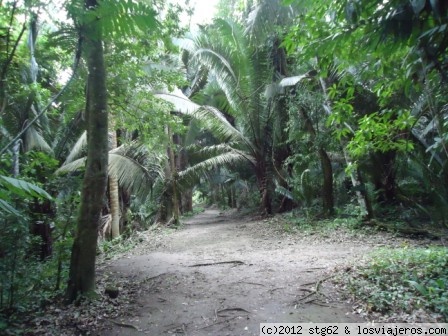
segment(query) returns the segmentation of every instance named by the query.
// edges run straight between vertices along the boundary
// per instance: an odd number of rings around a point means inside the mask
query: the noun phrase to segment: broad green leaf
[[[29,197],[46,198],[51,200],[52,198],[46,191],[35,185],[28,182],[22,180],[0,175],[0,185],[4,188],[15,194],[19,196],[25,197]]]
[[[1,212],[12,215],[19,217],[22,216],[20,212],[19,212],[7,202],[1,199],[0,200],[0,214]]]

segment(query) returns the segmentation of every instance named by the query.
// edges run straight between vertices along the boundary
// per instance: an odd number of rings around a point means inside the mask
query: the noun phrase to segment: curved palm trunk
[[[67,299],[71,302],[77,299],[79,295],[89,296],[94,295],[95,285],[95,265],[98,231],[98,224],[100,219],[107,182],[108,152],[108,123],[106,78],[101,31],[101,24],[98,18],[86,27],[85,42],[88,73],[88,85],[86,101],[87,129],[87,156],[86,169],[83,182],[80,208],[77,223],[77,230],[72,249],[69,277],[67,289]],[[86,8],[94,8],[98,5],[96,0],[86,0],[85,4]]]

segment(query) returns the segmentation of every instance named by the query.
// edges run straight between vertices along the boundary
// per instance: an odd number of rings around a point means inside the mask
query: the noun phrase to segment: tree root
[[[250,312],[242,308],[234,307],[236,308],[227,308],[216,311],[216,314],[214,314],[218,317],[227,317],[219,314],[232,311],[244,312],[248,314],[250,314]]]
[[[135,326],[131,324],[121,322],[110,319],[111,320],[108,320],[116,325],[121,327],[130,328],[138,331],[141,332],[142,330]]]
[[[244,262],[236,260],[232,261],[226,261],[218,262],[206,263],[196,264],[188,266],[189,267],[200,267],[209,266],[225,264],[243,265],[245,264]]]
[[[324,282],[334,277],[336,275],[332,275],[318,280],[315,285],[315,289],[314,290],[304,289],[306,288],[301,288],[298,290],[310,291],[310,293],[298,299],[297,302],[303,301],[310,297],[314,295],[321,295],[327,297],[326,295],[320,292],[320,287],[322,284]],[[304,303],[309,303],[315,300],[312,300]]]

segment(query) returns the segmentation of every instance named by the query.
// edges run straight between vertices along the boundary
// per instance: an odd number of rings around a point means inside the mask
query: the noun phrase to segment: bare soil
[[[328,279],[336,266],[349,264],[351,259],[361,256],[374,247],[382,244],[381,239],[358,239],[352,236],[348,239],[341,233],[320,237],[284,233],[267,221],[243,218],[237,213],[223,213],[215,209],[210,209],[186,221],[181,229],[168,234],[159,234],[124,257],[107,263],[102,271],[110,273],[117,279],[133,280],[140,283],[137,302],[127,316],[113,320],[108,329],[101,332],[103,336],[118,335],[259,335],[259,324],[266,322],[364,322],[363,318],[341,296],[334,284]]]

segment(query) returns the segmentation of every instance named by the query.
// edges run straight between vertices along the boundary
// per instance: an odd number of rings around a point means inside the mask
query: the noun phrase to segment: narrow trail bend
[[[352,313],[351,307],[340,298],[337,292],[328,281],[323,281],[333,267],[369,250],[371,246],[333,239],[324,240],[300,239],[263,230],[267,223],[239,218],[237,214],[223,215],[217,210],[210,209],[184,222],[183,229],[162,237],[159,246],[151,250],[133,254],[111,262],[107,265],[107,269],[118,277],[135,278],[145,284],[133,313],[112,325],[110,330],[104,331],[102,335],[230,335],[259,335],[259,324],[263,322],[361,322],[362,318]]]

